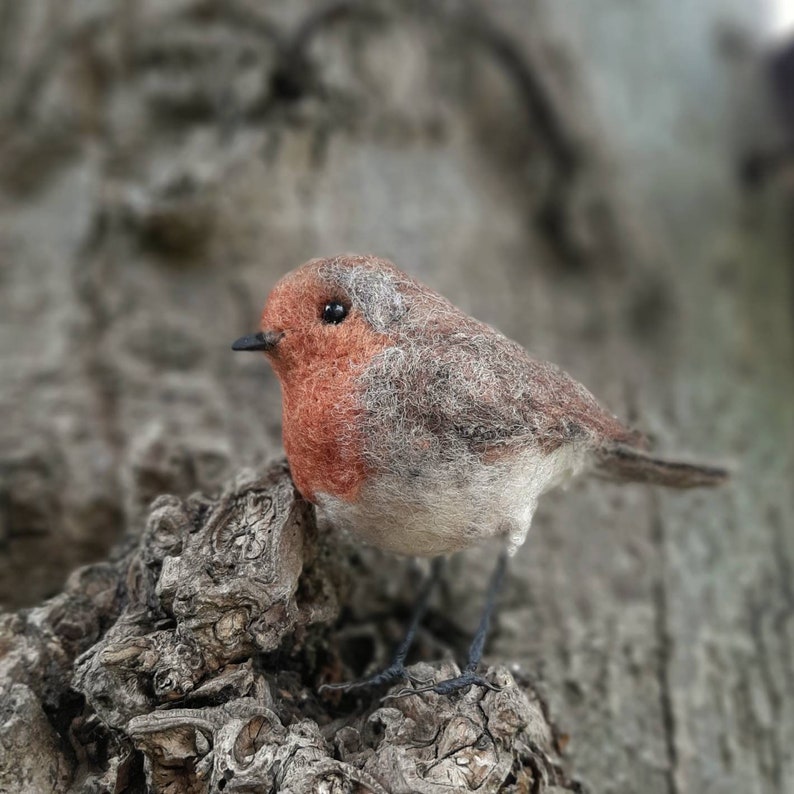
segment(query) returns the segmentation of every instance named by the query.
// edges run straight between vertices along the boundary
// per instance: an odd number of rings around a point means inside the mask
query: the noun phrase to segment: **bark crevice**
[[[668,794],[679,794],[677,773],[678,767],[678,749],[677,744],[675,707],[670,677],[673,651],[673,641],[669,627],[669,605],[667,575],[668,568],[664,522],[655,500],[653,500],[651,537],[657,553],[658,569],[653,587],[654,621],[658,645],[657,672],[657,682],[659,693],[659,701],[667,762],[665,769]]]

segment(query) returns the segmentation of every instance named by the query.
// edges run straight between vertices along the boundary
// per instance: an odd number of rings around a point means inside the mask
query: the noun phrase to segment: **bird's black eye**
[[[348,313],[348,308],[341,303],[336,301],[331,301],[326,303],[322,312],[322,319],[325,324],[339,324],[345,319]]]

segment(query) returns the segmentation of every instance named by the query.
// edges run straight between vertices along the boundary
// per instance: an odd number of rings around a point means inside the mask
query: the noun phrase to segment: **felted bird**
[[[281,382],[283,411],[283,441],[295,487],[331,521],[366,543],[397,554],[436,558],[492,540],[505,547],[490,584],[486,608],[461,676],[428,687],[444,694],[472,685],[493,686],[477,672],[495,597],[503,578],[506,561],[525,541],[540,495],[586,471],[621,482],[640,482],[679,488],[720,485],[728,475],[723,468],[655,457],[646,451],[644,439],[599,405],[589,391],[554,364],[533,359],[519,344],[461,311],[446,299],[380,257],[351,255],[311,260],[284,276],[271,291],[261,317],[261,331],[235,341],[233,350],[263,351]],[[405,675],[403,663],[429,596],[429,587],[422,589],[411,627],[389,668],[365,680],[336,686],[344,688],[385,683]]]

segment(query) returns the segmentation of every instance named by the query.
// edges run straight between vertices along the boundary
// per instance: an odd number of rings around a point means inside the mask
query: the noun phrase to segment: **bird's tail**
[[[624,482],[640,482],[676,488],[713,487],[721,484],[727,480],[730,474],[727,468],[712,465],[692,463],[666,459],[654,456],[642,450],[623,444],[612,444],[603,446],[596,454],[596,475],[609,479]]]

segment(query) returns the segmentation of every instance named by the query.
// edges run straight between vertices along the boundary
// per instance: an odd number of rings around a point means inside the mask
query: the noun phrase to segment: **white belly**
[[[526,538],[539,497],[544,492],[569,480],[583,469],[586,463],[586,450],[576,445],[566,445],[548,455],[532,448],[504,460],[478,466],[466,477],[446,478],[442,475],[413,480],[407,477],[385,476],[363,487],[356,502],[351,503],[325,494],[317,494],[318,507],[333,525],[349,531],[366,543],[394,553],[417,556],[433,556],[455,552],[498,537],[507,543],[511,556],[521,546]]]

